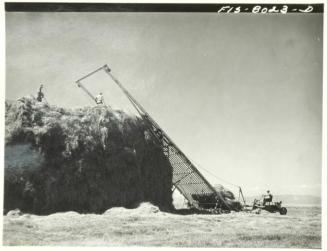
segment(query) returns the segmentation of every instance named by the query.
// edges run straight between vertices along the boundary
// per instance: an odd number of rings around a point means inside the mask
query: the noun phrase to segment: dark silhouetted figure
[[[41,84],[38,90],[37,96],[37,100],[38,102],[42,102],[42,101],[44,97],[43,88],[43,84]]]

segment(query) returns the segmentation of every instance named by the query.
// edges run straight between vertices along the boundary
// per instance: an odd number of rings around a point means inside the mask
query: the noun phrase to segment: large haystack
[[[25,212],[40,214],[47,214],[55,212],[73,210],[79,212],[89,212],[102,213],[113,206],[121,206],[129,208],[137,207],[141,202],[148,201],[162,209],[168,209],[172,207],[172,168],[159,147],[144,137],[144,125],[139,118],[117,111],[109,110],[104,107],[89,107],[72,110],[60,108],[37,102],[33,98],[25,97],[15,102],[6,102],[5,174],[4,212],[17,208]]]

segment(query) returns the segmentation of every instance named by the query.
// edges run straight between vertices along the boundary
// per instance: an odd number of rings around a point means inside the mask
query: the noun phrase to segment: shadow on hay
[[[56,212],[73,210],[82,213],[92,212],[101,213],[112,207],[119,206],[130,208],[136,208],[141,202],[148,201],[157,206],[162,210],[172,210],[172,168],[160,148],[150,140],[146,140],[144,136],[145,127],[141,119],[115,110],[109,110],[103,107],[88,107],[77,109],[65,109],[36,102],[33,98],[25,97],[16,101],[6,102],[5,125],[5,164],[4,213],[16,208],[26,212],[38,214],[48,214]]]

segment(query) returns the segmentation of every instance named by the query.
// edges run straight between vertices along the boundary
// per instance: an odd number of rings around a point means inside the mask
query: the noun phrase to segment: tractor
[[[271,213],[274,213],[279,212],[281,216],[282,215],[286,215],[287,213],[287,209],[284,207],[282,207],[282,201],[276,202],[269,201],[269,202],[264,203],[264,200],[255,199],[253,203],[252,210],[258,209],[261,210],[265,210]]]

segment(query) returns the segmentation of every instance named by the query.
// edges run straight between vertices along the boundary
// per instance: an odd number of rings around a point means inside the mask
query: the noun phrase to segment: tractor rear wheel
[[[286,215],[287,213],[287,209],[285,207],[281,207],[279,211],[280,213],[280,215]]]

